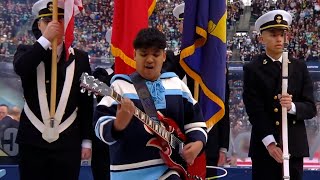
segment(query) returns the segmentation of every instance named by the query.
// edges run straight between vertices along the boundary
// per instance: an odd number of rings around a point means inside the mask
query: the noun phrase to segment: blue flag
[[[202,109],[204,117],[206,120],[207,127],[210,128],[218,122],[224,115],[225,106],[224,108],[226,73],[226,19],[227,15],[226,6],[226,0],[185,0],[183,34],[180,58],[180,64],[189,76],[190,75],[195,81],[195,84],[198,83],[201,89],[199,93],[199,103]]]

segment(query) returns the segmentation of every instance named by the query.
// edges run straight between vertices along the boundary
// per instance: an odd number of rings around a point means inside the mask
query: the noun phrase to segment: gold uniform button
[[[278,108],[274,108],[274,112],[278,112]]]
[[[280,122],[278,121],[277,120],[275,124],[278,126],[280,125]]]
[[[293,121],[293,124],[296,124],[296,121]]]
[[[274,96],[274,100],[275,100],[279,97],[276,96]]]

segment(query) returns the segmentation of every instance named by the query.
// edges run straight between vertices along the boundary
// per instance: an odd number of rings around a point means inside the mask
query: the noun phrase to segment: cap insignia
[[[279,14],[275,16],[275,20],[279,25],[281,23],[283,19],[282,15]]]

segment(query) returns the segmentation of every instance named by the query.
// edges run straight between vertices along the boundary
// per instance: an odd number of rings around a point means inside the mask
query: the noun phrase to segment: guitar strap
[[[139,97],[139,99],[140,99],[146,114],[154,120],[157,121],[159,121],[157,111],[153,100],[150,94],[148,87],[147,87],[145,79],[143,79],[137,72],[133,72],[135,73],[130,74],[130,77],[136,90]]]

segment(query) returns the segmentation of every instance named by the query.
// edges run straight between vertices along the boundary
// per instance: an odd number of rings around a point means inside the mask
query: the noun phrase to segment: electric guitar
[[[142,111],[136,107],[135,109],[134,116],[138,118],[144,125],[156,135],[156,137],[149,140],[148,146],[152,146],[157,147],[160,151],[160,155],[166,164],[169,168],[177,171],[183,179],[188,180],[204,180],[206,175],[206,161],[205,154],[203,153],[197,157],[192,165],[188,165],[185,161],[180,155],[187,139],[185,135],[181,131],[176,123],[171,119],[163,116],[158,113],[158,117],[160,121],[160,123],[154,120]],[[105,96],[109,96],[119,103],[121,102],[122,96],[120,95],[111,88],[104,83],[87,74],[88,73],[83,73],[80,79],[80,85],[82,88],[81,92],[83,93],[87,90],[89,96],[92,92],[96,95]]]

